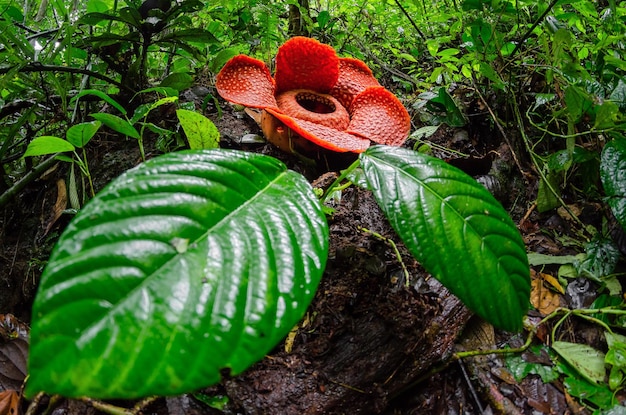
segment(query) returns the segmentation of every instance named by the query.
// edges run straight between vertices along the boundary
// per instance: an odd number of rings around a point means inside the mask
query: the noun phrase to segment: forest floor
[[[529,333],[513,334],[501,332],[476,318],[409,255],[368,192],[353,187],[344,191],[329,219],[331,234],[330,258],[320,288],[305,317],[286,342],[238,378],[225,376],[221,384],[194,394],[156,399],[142,408],[141,413],[174,414],[446,414],[581,414],[592,413],[569,395],[560,379],[545,383],[533,373],[518,382],[510,372],[506,355],[488,355],[456,360],[450,358],[457,351],[521,346]],[[532,206],[537,193],[537,178],[521,154],[515,154],[491,127],[487,115],[476,116],[467,127],[454,129],[443,126],[428,140],[438,148],[453,150],[471,156],[461,158],[446,150],[432,151],[485,184],[510,213],[521,232],[529,252],[557,255],[577,254],[580,250],[563,242],[577,237],[568,216],[559,210],[539,214]],[[56,213],[63,202],[63,182],[68,170],[61,163],[29,186],[0,213],[0,314],[11,314],[28,325],[30,310],[40,276],[51,249],[72,215]],[[302,173],[317,187],[329,186],[339,167],[323,162],[313,166],[262,143],[241,143],[246,134],[262,134],[253,119],[222,102],[222,116],[210,105],[205,114],[214,121],[222,135],[221,146],[266,154],[282,159],[290,168]],[[141,161],[136,142],[101,133],[90,148],[89,160],[96,190]],[[546,314],[546,302],[563,307],[594,301],[597,287],[591,282],[567,296],[554,291],[540,275],[555,274],[556,270],[549,265],[532,270],[533,294],[539,303],[529,313],[529,321],[536,323]],[[562,326],[560,339],[603,347],[600,329],[570,318]],[[100,413],[89,401],[55,400],[50,412],[43,412],[51,401],[45,397],[31,413],[76,414]],[[584,223],[600,227],[604,215],[593,202],[571,201]],[[552,365],[549,355],[524,352],[524,360]],[[540,345],[548,341],[549,323],[534,334],[533,343]],[[147,139],[145,143],[148,159],[159,154],[157,142]],[[159,113],[162,122],[176,122],[173,110]],[[400,261],[409,269],[410,279],[406,282]],[[395,254],[388,239],[397,243],[401,258]],[[134,403],[115,402],[131,408]],[[520,160],[521,172],[513,156]]]

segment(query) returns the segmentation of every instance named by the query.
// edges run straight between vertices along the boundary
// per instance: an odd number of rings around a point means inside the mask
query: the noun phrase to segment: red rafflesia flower
[[[370,142],[395,146],[399,146],[407,139],[410,128],[410,117],[403,105],[393,94],[379,84],[366,64],[359,60],[351,58],[339,58],[333,48],[310,38],[294,37],[281,46],[276,57],[276,73],[273,79],[267,66],[261,61],[241,54],[229,60],[217,76],[216,87],[219,94],[228,101],[248,107],[263,109],[261,127],[268,140],[283,150],[292,151],[295,147],[308,148],[302,138],[323,148],[338,152],[363,152],[370,146]]]

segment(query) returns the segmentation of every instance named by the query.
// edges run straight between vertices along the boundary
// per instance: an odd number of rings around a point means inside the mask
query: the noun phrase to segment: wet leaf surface
[[[276,159],[249,153],[222,150],[172,153],[151,160],[117,178],[85,206],[66,229],[46,267],[32,313],[37,317],[32,327],[27,395],[42,391],[75,397],[88,396],[95,398],[140,397],[158,393],[169,395],[190,391],[220,381],[222,369],[238,374],[265,355],[299,320],[314,295],[328,256],[328,225],[309,183]]]
[[[373,193],[392,226],[418,261],[457,296],[474,312],[501,329],[518,332],[522,325],[522,319],[527,310],[530,287],[528,261],[523,241],[509,215],[486,188],[464,173],[441,160],[405,149],[375,145],[359,156],[369,188]],[[489,290],[492,294],[490,301],[486,302],[483,294]]]

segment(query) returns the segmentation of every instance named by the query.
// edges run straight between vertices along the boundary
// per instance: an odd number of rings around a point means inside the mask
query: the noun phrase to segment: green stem
[[[79,167],[83,175],[88,178],[88,180],[90,187],[91,197],[95,197],[95,192],[93,186],[92,180],[88,166],[87,161],[86,153],[83,147],[83,159],[74,150],[74,154],[76,161],[76,163]]]
[[[143,143],[143,138],[147,122],[147,117],[151,110],[150,109],[144,118],[140,132],[139,138],[137,139],[139,147],[141,158],[144,163],[146,161]]]
[[[564,139],[573,138],[594,134],[602,134],[616,130],[616,128],[620,128],[624,126],[620,125],[613,128],[601,129],[591,129],[586,131],[575,133],[568,134],[564,134],[556,133],[545,128],[533,122],[529,114],[530,113],[530,109],[526,111],[526,117],[529,122],[532,126],[538,130],[543,132],[553,137],[564,138]]]
[[[360,166],[360,159],[355,160],[347,169],[343,170],[339,176],[326,190],[321,197],[320,200],[323,204],[326,202],[330,195],[331,195],[337,190],[339,190],[342,181],[346,179],[348,175],[354,171],[354,170]],[[340,189],[344,189],[343,185]]]
[[[94,408],[107,414],[112,415],[134,415],[134,411],[107,403],[89,398],[83,398],[82,400],[90,405]]]
[[[582,222],[570,209],[557,191],[552,185],[548,179],[542,167],[538,161],[538,157],[531,147],[529,139],[525,133],[523,126],[524,125],[521,113],[517,101],[516,96],[512,91],[511,93],[513,97],[512,106],[515,117],[519,127],[519,132],[526,148],[537,171],[545,185],[558,201],[561,206],[566,210],[577,224],[582,228],[583,232],[587,232],[585,225]]]
[[[376,238],[386,243],[391,246],[397,259],[401,266],[405,277],[405,285],[407,288],[410,284],[410,275],[403,261],[400,253],[394,241],[378,233],[363,227],[359,226],[358,229],[359,230],[370,234]]]
[[[626,310],[619,310],[614,308],[608,307],[597,309],[573,309],[575,310],[560,307],[556,309],[542,320],[543,321],[556,317],[559,313],[564,313],[563,317],[555,324],[551,332],[551,339],[553,343],[556,338],[556,332],[558,328],[569,316],[574,315],[599,325],[607,331],[612,333],[612,329],[604,322],[592,316],[592,314],[626,314]]]

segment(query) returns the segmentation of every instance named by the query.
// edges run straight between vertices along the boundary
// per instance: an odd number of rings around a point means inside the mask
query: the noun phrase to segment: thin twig
[[[36,412],[38,408],[39,404],[41,400],[45,395],[43,392],[40,392],[32,399],[29,405],[25,414],[26,415],[34,415]]]
[[[59,161],[55,157],[61,153],[57,153],[40,163],[36,166],[27,174],[10,188],[2,194],[0,196],[0,208],[5,205],[22,190],[31,182],[38,178],[49,168],[55,163]]]
[[[399,0],[395,0],[395,2],[400,9],[420,36],[423,40],[427,40],[424,34],[419,28],[415,22],[410,15],[402,5]]]
[[[556,4],[559,0],[552,0],[544,12],[533,24],[529,29],[522,37],[516,45],[512,52],[510,56],[513,57],[518,51],[524,43],[530,36],[536,27],[543,21],[546,16],[552,9]]]
[[[515,117],[519,127],[519,131],[526,148],[532,160],[541,179],[559,203],[582,229],[584,232],[588,232],[583,222],[578,218],[561,197],[560,193],[553,187],[537,160],[537,156],[531,147],[529,140],[524,131],[522,115],[516,100],[516,95],[512,92],[513,99],[512,105]]]
[[[146,407],[155,401],[160,397],[157,396],[153,396],[144,399],[140,401],[132,408],[132,413],[137,414],[144,410]]]
[[[484,410],[481,403],[479,398],[468,373],[466,368],[462,360],[459,360],[458,362],[465,381],[471,393],[473,399],[479,410],[478,412],[482,414]]]
[[[376,238],[388,244],[393,249],[395,256],[396,254],[397,259],[401,266],[405,277],[405,286],[409,287],[410,281],[410,274],[403,261],[400,253],[394,241],[378,233],[363,227],[358,226],[358,230],[359,230],[370,234]]]
[[[527,176],[527,172],[523,169],[514,149],[502,125],[496,116],[491,107],[481,93],[475,82],[475,79],[472,78],[472,84],[476,93],[481,101],[487,109],[490,115],[505,141],[510,149],[513,158],[515,163],[519,170],[522,175]],[[521,124],[519,128],[522,128]]]
[[[112,415],[135,415],[134,411],[129,409],[120,407],[107,403],[89,398],[83,398],[82,401],[90,405],[94,408],[107,414]]]
[[[60,72],[80,74],[87,75],[107,82],[132,93],[136,92],[131,88],[114,79],[96,72],[80,68],[76,68],[57,65],[45,65],[38,63],[32,63],[18,68],[18,71],[26,73],[29,72]],[[5,67],[0,68],[0,75],[5,74],[15,68],[15,66]]]

